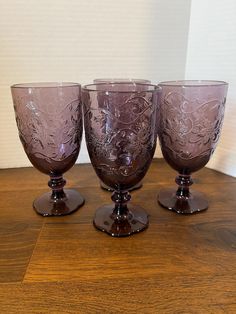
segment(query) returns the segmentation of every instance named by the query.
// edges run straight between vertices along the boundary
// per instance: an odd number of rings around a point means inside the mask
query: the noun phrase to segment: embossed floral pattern
[[[152,159],[156,143],[155,133],[156,121],[156,108],[157,104],[153,102],[152,96],[152,92],[127,93],[121,94],[118,93],[108,94],[100,92],[90,92],[84,91],[86,141],[88,149],[92,162],[95,167],[97,172],[102,178],[111,176],[118,178],[124,177],[121,181],[125,182],[125,178],[129,178],[133,181],[139,181],[141,176],[148,167]]]
[[[182,93],[178,91],[167,91],[165,94],[165,88],[162,95],[161,112],[161,118],[159,136],[160,134],[161,145],[172,153],[174,158],[179,158],[189,160],[200,156],[210,156],[214,151],[219,138],[224,116],[224,108],[225,100],[224,95],[217,97],[210,95],[204,99],[198,98],[197,96],[189,99]]]
[[[62,97],[58,102],[53,103],[53,98],[48,96],[48,100],[39,95],[32,97],[25,95],[15,95],[14,100],[14,106],[19,135],[27,155],[33,155],[37,158],[42,158],[50,163],[54,161],[62,161],[73,155],[77,155],[80,147],[82,132],[82,128],[81,107],[77,98],[71,100],[67,103],[68,99]]]

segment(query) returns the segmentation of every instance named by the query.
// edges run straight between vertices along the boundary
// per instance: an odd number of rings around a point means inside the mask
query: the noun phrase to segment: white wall
[[[186,68],[186,79],[209,79],[224,80],[230,83],[229,88],[226,106],[226,112],[223,129],[220,141],[215,153],[207,166],[213,168],[231,175],[236,176],[236,84],[236,0],[227,0],[223,1],[217,0],[192,0],[190,22],[187,57]]]
[[[146,78],[156,82],[163,80],[184,78],[190,7],[190,0],[62,0],[55,1],[51,0],[0,0],[0,7],[0,146],[1,150],[0,159],[0,168],[26,166],[30,165],[19,141],[14,116],[9,86],[15,83],[45,81],[72,81],[86,83],[97,77],[123,77]],[[83,162],[89,161],[84,144],[80,154],[79,160]]]

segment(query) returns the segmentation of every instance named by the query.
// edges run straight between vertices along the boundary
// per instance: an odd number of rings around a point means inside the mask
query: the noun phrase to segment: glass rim
[[[184,87],[202,87],[217,86],[228,85],[228,83],[224,81],[214,80],[177,80],[173,81],[165,81],[158,83],[158,86],[167,86]]]
[[[130,84],[132,84],[134,86],[152,87],[154,88],[150,90],[146,89],[139,91],[141,90],[119,90],[121,89],[116,90],[112,90],[108,87],[110,86],[114,86],[114,85],[118,86],[122,86],[127,85],[127,82],[118,82],[112,83],[114,82],[106,83],[97,83],[87,84],[81,87],[83,91],[94,92],[100,92],[119,93],[133,93],[148,92],[152,92],[159,91],[162,89],[157,85],[153,84],[137,83],[131,81]],[[101,90],[97,89],[96,85],[97,86],[105,86],[108,88]],[[96,88],[91,88],[94,86]]]
[[[123,83],[127,83],[131,82],[132,83],[136,83],[151,84],[151,80],[145,79],[126,78],[97,78],[93,80],[93,83]]]
[[[33,88],[37,89],[44,88],[59,88],[57,87],[63,88],[68,87],[81,86],[81,84],[72,82],[35,82],[31,83],[23,83],[15,84],[11,85],[11,89],[18,88],[26,88],[24,89]]]

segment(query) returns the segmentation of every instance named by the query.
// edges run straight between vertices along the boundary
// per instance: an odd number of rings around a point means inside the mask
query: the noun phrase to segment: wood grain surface
[[[132,202],[140,205],[146,209],[150,215],[150,226],[146,231],[126,238],[113,238],[95,229],[92,224],[93,215],[98,206],[111,202],[110,193],[101,189],[93,169],[90,165],[77,165],[66,174],[67,186],[78,189],[87,201],[80,210],[69,216],[44,218],[36,214],[32,208],[33,199],[47,190],[47,177],[32,168],[1,170],[0,211],[0,313],[158,313],[236,313],[236,179],[206,168],[194,174],[194,188],[206,194],[210,205],[206,212],[188,216],[183,216],[167,211],[157,204],[157,194],[160,189],[174,184],[175,172],[169,168],[163,160],[154,160],[144,181],[142,189],[132,192]]]

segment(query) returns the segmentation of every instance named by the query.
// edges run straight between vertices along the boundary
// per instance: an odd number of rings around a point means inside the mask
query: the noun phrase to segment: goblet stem
[[[127,203],[130,201],[131,197],[130,193],[127,191],[114,191],[111,197],[112,201],[115,203],[114,214],[119,217],[127,215],[129,210],[128,211]]]
[[[44,216],[56,216],[67,215],[75,211],[84,204],[84,200],[78,191],[74,190],[67,189],[63,189],[67,181],[63,179],[62,175],[54,175],[52,174],[48,183],[48,185],[52,190],[52,192],[48,192],[42,195],[34,201],[33,205],[36,212]]]
[[[56,200],[62,199],[66,197],[66,196],[63,189],[66,183],[66,181],[67,180],[63,179],[62,175],[58,175],[56,176],[50,176],[50,181],[49,179],[48,185],[52,190],[51,199]]]
[[[193,181],[190,175],[178,174],[180,175],[176,177],[175,181],[179,186],[177,190],[176,195],[179,198],[189,198],[190,196],[189,185],[190,187],[193,183]]]
[[[178,189],[172,188],[164,189],[160,191],[158,198],[159,203],[164,207],[168,209],[176,212],[182,214],[191,214],[195,212],[199,212],[204,210],[208,208],[208,203],[206,200],[204,195],[200,192],[192,190],[190,193],[189,187],[193,184],[193,180],[191,178],[190,174],[186,175],[187,174],[180,174],[176,178],[175,182],[179,185]]]
[[[94,226],[100,230],[105,232],[112,236],[117,237],[122,237],[131,235],[131,234],[139,232],[147,228],[148,224],[148,215],[141,207],[129,205],[128,208],[127,204],[131,198],[131,196],[128,191],[114,191],[111,198],[114,203],[110,205],[106,205],[101,207],[97,209],[94,219]]]

